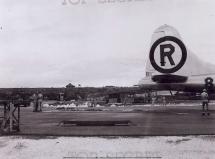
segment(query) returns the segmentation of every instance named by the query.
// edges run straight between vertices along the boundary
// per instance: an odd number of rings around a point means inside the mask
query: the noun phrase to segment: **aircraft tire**
[[[208,76],[205,80],[205,82],[206,84],[213,83],[213,78],[209,77]]]

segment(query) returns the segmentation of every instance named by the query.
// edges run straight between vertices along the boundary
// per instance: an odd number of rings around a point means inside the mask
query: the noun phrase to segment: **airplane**
[[[151,42],[148,59],[146,63],[146,72],[145,76],[135,87],[119,88],[120,87],[107,88],[107,90],[101,92],[110,96],[114,95],[116,96],[120,94],[139,94],[148,92],[159,91],[170,91],[170,94],[173,95],[172,91],[181,92],[202,93],[203,89],[207,89],[208,93],[215,93],[215,88],[213,84],[213,80],[215,79],[215,72],[214,70],[215,66],[207,63],[201,60],[193,53],[189,50],[183,42],[181,37],[178,31],[173,27],[165,24],[156,29],[152,35]]]
[[[172,91],[195,92],[202,92],[204,88],[209,92],[214,92],[215,90],[213,83],[213,81],[215,78],[215,72],[214,70],[215,66],[207,63],[201,60],[187,48],[183,42],[181,37],[177,30],[173,27],[165,24],[161,26],[155,30],[152,36],[151,43],[151,47],[149,52],[149,56],[148,60],[146,64],[146,74],[144,78],[139,81],[138,86],[144,90],[168,90]]]
[[[201,60],[187,48],[183,42],[181,37],[177,30],[173,27],[165,24],[156,29],[152,35],[151,46],[149,52],[148,60],[146,64],[146,73],[144,78],[140,80],[138,84],[132,87],[103,87],[99,88],[93,87],[61,88],[5,88],[0,88],[0,99],[10,99],[12,95],[20,94],[26,98],[38,91],[42,92],[46,96],[51,99],[58,99],[59,93],[63,92],[68,95],[68,99],[74,95],[81,94],[84,96],[91,94],[100,96],[116,94],[139,94],[152,91],[169,91],[186,92],[201,93],[205,87],[209,93],[215,93],[215,88],[213,84],[213,80],[215,79],[215,72],[214,70],[215,66],[207,63]]]

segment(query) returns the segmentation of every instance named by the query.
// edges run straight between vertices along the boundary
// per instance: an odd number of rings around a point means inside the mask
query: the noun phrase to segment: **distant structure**
[[[66,84],[66,88],[74,88],[76,87],[72,84],[70,82],[67,86]]]
[[[105,88],[115,88],[117,86],[105,86]]]

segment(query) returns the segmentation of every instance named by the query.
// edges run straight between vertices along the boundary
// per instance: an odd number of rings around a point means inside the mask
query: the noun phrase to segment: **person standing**
[[[38,111],[40,111],[41,113],[42,109],[42,104],[43,98],[43,94],[40,92],[38,95],[38,101],[37,99],[38,103]]]
[[[206,113],[206,115],[210,115],[209,110],[208,112],[209,108],[208,110],[209,97],[207,92],[206,89],[203,89],[203,92],[201,93],[202,105],[202,113],[203,117]]]
[[[37,95],[35,93],[32,95],[33,105],[33,112],[37,112],[38,106],[37,99]]]
[[[166,97],[164,95],[162,98],[162,102],[163,106],[166,106]]]
[[[152,96],[152,106],[156,105],[155,104],[156,98],[155,96]]]

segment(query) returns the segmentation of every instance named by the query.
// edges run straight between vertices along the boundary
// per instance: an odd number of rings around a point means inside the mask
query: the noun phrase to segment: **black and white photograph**
[[[215,1],[211,0],[18,0],[0,0],[0,155],[0,159],[215,159]]]

